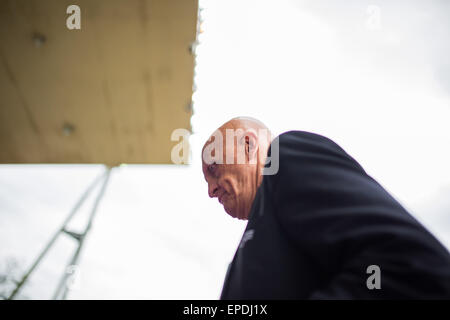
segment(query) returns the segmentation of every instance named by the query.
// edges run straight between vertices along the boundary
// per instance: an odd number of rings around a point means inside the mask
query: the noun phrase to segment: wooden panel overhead
[[[171,132],[177,128],[190,129],[194,58],[190,51],[190,45],[196,40],[197,10],[197,0],[68,0],[0,0],[0,163],[103,163],[113,165],[121,163],[171,163],[170,156],[172,147],[177,143],[170,140]],[[67,7],[75,3],[81,8],[81,30],[70,30],[66,27]]]

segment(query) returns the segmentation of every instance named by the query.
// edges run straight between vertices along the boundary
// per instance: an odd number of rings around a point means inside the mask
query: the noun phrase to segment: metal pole
[[[12,300],[16,296],[31,274],[35,269],[41,261],[55,241],[61,232],[63,232],[66,226],[70,221],[86,199],[91,192],[100,181],[109,173],[109,168],[107,171],[98,176],[82,195],[69,214],[61,226],[49,241],[40,254],[22,278],[17,284],[15,288],[9,296],[7,300]]]
[[[95,216],[97,212],[98,206],[105,192],[110,177],[111,169],[112,168],[108,168],[102,187],[97,197],[91,212],[89,220],[87,224],[83,233],[77,237],[73,237],[78,241],[78,246],[71,260],[67,266],[55,292],[53,296],[53,300],[59,299],[60,295],[62,300],[65,300],[67,296],[69,287],[68,289],[66,283],[68,276],[67,269],[71,266],[76,266],[78,262],[81,250],[82,250],[86,238],[90,230]]]

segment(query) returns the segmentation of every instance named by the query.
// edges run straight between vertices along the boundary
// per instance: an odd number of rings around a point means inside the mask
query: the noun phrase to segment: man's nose
[[[218,187],[216,183],[210,183],[208,186],[208,193],[211,198],[216,197],[217,197],[217,195]]]

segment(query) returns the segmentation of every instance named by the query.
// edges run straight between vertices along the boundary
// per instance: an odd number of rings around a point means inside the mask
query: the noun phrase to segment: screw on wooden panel
[[[189,46],[189,50],[190,54],[195,55],[196,53],[197,41],[192,42]]]
[[[188,113],[193,113],[193,105],[192,101],[188,103],[185,106],[185,111]]]
[[[72,124],[68,123],[65,123],[63,126],[63,130],[62,128],[63,133],[65,136],[69,136],[74,132],[75,128]]]
[[[45,44],[46,40],[46,39],[45,35],[35,32],[32,36],[32,40],[35,47],[38,48],[42,47]]]

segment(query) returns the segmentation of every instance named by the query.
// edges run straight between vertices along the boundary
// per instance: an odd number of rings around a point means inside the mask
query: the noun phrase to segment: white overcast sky
[[[204,31],[199,37],[195,83],[192,150],[191,166],[126,166],[115,169],[81,257],[79,284],[68,296],[73,299],[215,299],[219,296],[227,266],[233,256],[246,223],[227,217],[217,200],[209,199],[200,167],[200,149],[203,142],[216,127],[232,117],[242,115],[257,117],[268,125],[276,134],[293,129],[311,131],[328,136],[342,146],[377,180],[448,247],[450,247],[450,67],[450,1],[371,1],[205,0],[201,2]],[[17,258],[23,269],[27,267],[62,221],[87,186],[102,170],[101,166],[70,165],[38,165],[34,166],[0,166],[0,268],[11,258]],[[64,236],[39,269],[23,292],[28,298],[50,298],[75,244]],[[74,229],[82,227],[91,199],[73,224]]]

